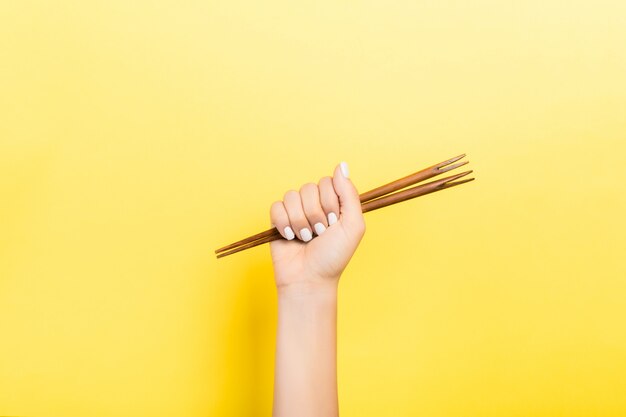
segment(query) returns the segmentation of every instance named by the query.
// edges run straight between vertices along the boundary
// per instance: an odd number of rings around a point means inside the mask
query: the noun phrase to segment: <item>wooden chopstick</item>
[[[360,195],[360,201],[363,203],[412,185],[467,164],[470,161],[463,161],[456,164],[452,164],[466,156],[466,154],[462,154],[424,169],[412,174],[364,193]]]
[[[465,183],[473,180],[473,178],[457,181],[456,180],[472,172],[468,171],[449,177],[434,181],[402,191],[394,193],[393,192],[459,167],[468,163],[468,161],[453,164],[465,156],[464,154],[432,166],[400,179],[376,188],[360,195],[363,213],[411,199],[417,197]],[[253,247],[282,238],[276,227],[265,231],[223,247],[216,250],[217,258],[223,257]]]
[[[362,212],[364,213],[405,201],[434,192],[453,187],[474,180],[473,178],[455,181],[473,172],[472,169],[452,176],[437,180],[401,191],[370,201],[362,205]]]
[[[361,206],[364,213],[388,206],[394,204],[434,192],[449,188],[474,180],[473,178],[457,181],[453,180],[469,174],[471,170],[456,175],[415,187],[387,196],[373,200]],[[236,248],[218,253],[216,257],[220,258],[266,243],[283,238],[275,228],[270,230],[276,231],[269,236],[235,247]]]
[[[425,180],[459,167],[468,163],[468,161],[464,161],[456,164],[452,164],[466,156],[463,154],[424,169],[412,174],[366,192],[360,195],[360,202],[364,203],[384,195]],[[273,228],[223,247],[216,250],[215,253],[223,252],[259,239],[274,235],[277,230]]]

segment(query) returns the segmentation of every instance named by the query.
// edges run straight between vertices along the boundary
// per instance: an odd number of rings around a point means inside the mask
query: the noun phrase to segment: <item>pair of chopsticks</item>
[[[471,170],[407,189],[402,191],[398,191],[409,186],[434,177],[467,164],[469,161],[456,162],[463,158],[466,154],[462,154],[397,180],[359,195],[363,213],[371,211],[405,201],[434,192],[446,189],[472,181],[474,178],[458,180],[474,171]],[[283,238],[276,227],[257,234],[218,249],[215,252],[219,258],[266,243]]]

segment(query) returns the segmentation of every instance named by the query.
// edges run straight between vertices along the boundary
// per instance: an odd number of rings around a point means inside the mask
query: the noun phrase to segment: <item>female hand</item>
[[[277,288],[281,290],[297,287],[305,290],[337,284],[339,278],[359,244],[365,232],[365,224],[358,193],[350,179],[347,164],[343,162],[335,167],[333,177],[322,177],[318,184],[310,183],[303,185],[299,191],[291,190],[286,193],[283,200],[274,202],[271,206],[270,213],[271,221],[285,239],[273,240],[270,245]]]

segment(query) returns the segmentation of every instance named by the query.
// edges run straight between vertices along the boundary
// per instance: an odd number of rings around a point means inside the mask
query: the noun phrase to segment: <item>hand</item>
[[[276,282],[279,291],[287,288],[298,287],[305,289],[337,285],[338,280],[365,233],[365,224],[358,192],[349,178],[347,163],[343,162],[335,168],[333,177],[322,177],[318,184],[310,183],[303,185],[298,192],[290,189],[284,196],[284,200],[274,202],[271,206],[270,213],[271,221],[284,238],[270,242],[270,246]]]

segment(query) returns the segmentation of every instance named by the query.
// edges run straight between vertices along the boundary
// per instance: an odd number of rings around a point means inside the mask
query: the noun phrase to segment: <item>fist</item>
[[[349,171],[346,162],[336,165],[333,176],[322,177],[317,184],[313,183],[304,184],[298,191],[292,190],[286,192],[282,201],[277,201],[272,204],[270,210],[271,223],[284,238],[270,242],[270,247],[277,287],[281,289],[297,286],[306,289],[327,285],[335,285],[359,244],[365,232],[365,225],[358,192],[349,177]]]

